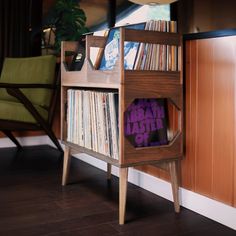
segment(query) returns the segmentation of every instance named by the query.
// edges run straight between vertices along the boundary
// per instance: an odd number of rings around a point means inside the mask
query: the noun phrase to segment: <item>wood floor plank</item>
[[[186,209],[182,209],[180,214],[175,214],[173,208],[173,203],[131,184],[128,184],[126,215],[126,225],[120,226],[118,221],[119,203],[119,181],[117,177],[112,176],[111,180],[107,182],[106,173],[72,157],[70,176],[69,180],[70,184],[65,187],[61,186],[62,165],[59,163],[60,157],[59,153],[54,149],[48,146],[25,147],[22,152],[17,152],[15,148],[4,148],[0,149],[0,235],[15,236],[39,236],[70,235],[88,236],[119,235],[154,235],[162,236],[187,235],[209,235],[218,235],[227,236],[234,235],[234,231],[217,223]]]

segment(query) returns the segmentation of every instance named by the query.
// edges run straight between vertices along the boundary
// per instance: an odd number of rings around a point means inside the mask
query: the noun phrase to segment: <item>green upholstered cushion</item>
[[[0,120],[7,120],[16,121],[33,123],[37,123],[33,116],[30,113],[21,103],[8,101],[2,100],[0,100]],[[47,120],[48,114],[47,110],[46,110],[40,106],[36,105],[34,105],[34,106],[41,116],[46,120]]]
[[[35,84],[53,84],[54,80],[54,76],[55,70],[56,60],[55,56],[51,55],[46,55],[48,56],[44,56],[25,58],[6,58],[4,62],[0,80],[0,83]],[[34,89],[20,89],[32,103],[43,107],[48,108],[50,104],[51,94],[52,96],[52,90],[48,89],[38,89],[32,88]],[[17,99],[11,96],[7,93],[5,89],[0,89],[0,100],[13,101],[17,101]]]

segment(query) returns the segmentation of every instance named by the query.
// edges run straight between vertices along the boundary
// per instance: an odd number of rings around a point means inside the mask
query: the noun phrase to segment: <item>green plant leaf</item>
[[[55,33],[55,41],[54,48],[57,54],[61,51],[60,50],[61,41],[73,41],[78,40],[81,36],[83,34],[89,31],[86,27],[86,16],[84,11],[80,7],[77,1],[71,0],[57,0],[57,1],[53,9],[52,16],[52,17],[49,21],[52,26],[56,28]]]

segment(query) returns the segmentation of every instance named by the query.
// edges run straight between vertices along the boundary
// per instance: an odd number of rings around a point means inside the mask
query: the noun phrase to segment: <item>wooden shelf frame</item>
[[[62,42],[62,52],[61,72],[62,80],[61,84],[62,88],[61,97],[61,138],[66,147],[66,150],[64,158],[63,185],[66,185],[68,179],[69,161],[72,150],[76,152],[89,154],[108,163],[108,172],[111,171],[110,165],[116,166],[123,170],[120,171],[120,214],[119,223],[123,225],[125,206],[126,186],[122,186],[127,182],[128,171],[128,167],[147,164],[153,164],[161,166],[170,173],[173,192],[173,197],[175,205],[175,211],[179,212],[177,166],[183,154],[183,88],[182,71],[158,71],[136,70],[125,70],[123,62],[124,60],[124,42],[129,41],[174,45],[181,48],[181,38],[179,34],[140,30],[135,30],[120,28],[120,56],[113,70],[109,71],[101,71],[94,68],[90,60],[90,47],[105,47],[106,37],[88,35],[86,41],[86,57],[83,65],[81,71],[67,71],[65,63],[65,51],[76,51],[77,42]],[[115,89],[119,95],[119,160],[115,160],[111,158],[91,150],[66,141],[67,126],[65,116],[65,105],[67,101],[67,88],[106,89]],[[168,98],[178,110],[178,132],[168,145],[151,147],[137,148],[133,147],[130,143],[124,136],[124,114],[128,106],[137,98]],[[182,58],[179,55],[178,59]]]

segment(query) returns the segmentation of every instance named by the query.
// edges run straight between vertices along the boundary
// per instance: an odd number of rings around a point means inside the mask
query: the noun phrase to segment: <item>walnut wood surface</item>
[[[125,223],[125,217],[126,199],[127,191],[128,173],[128,168],[120,168],[119,171],[119,224],[122,225]]]
[[[162,32],[155,31],[139,30],[129,29],[125,29],[124,32],[124,37],[126,41],[132,41],[148,43],[157,44],[174,45],[178,46],[181,44],[181,40],[180,35],[176,33]]]
[[[185,208],[181,209],[181,213],[179,216],[174,214],[172,204],[170,201],[130,183],[128,183],[128,189],[126,213],[126,225],[121,227],[118,223],[118,216],[119,212],[118,201],[119,180],[115,177],[110,180],[112,181],[107,181],[105,172],[86,163],[75,158],[72,158],[69,182],[74,183],[62,188],[60,187],[61,167],[60,163],[61,153],[49,146],[35,146],[31,147],[25,147],[21,152],[17,152],[15,148],[0,148],[0,171],[1,175],[0,182],[0,197],[1,201],[0,220],[0,236],[33,235],[37,236],[56,235],[112,236],[144,235],[151,236],[173,236],[186,235],[190,236],[197,235],[210,236],[214,235],[221,236],[234,236],[236,231]]]
[[[119,164],[123,166],[146,162],[155,162],[162,159],[176,158],[182,156],[182,126],[180,121],[179,128],[179,134],[172,144],[162,147],[157,147],[138,149],[133,148],[123,136],[124,124],[124,119],[123,114],[130,103],[136,98],[159,98],[157,97],[169,98],[178,109],[180,114],[180,119],[181,121],[182,99],[182,80],[180,72],[146,71],[138,71],[134,70],[126,71],[124,69],[123,61],[124,49],[123,45],[125,40],[131,40],[131,37],[136,40],[143,40],[139,30],[126,30],[123,27],[120,32],[121,37],[120,42],[120,58],[113,71],[103,71],[95,70],[91,64],[89,58],[86,59],[82,68],[81,71],[67,71],[62,62],[62,89],[63,91],[62,100],[65,104],[66,87],[105,88],[116,88],[119,92],[119,121],[120,137],[119,141],[120,147],[120,157]],[[162,33],[159,35],[158,32],[145,32],[147,35],[147,42],[152,37],[154,41],[158,35],[162,40],[166,40],[167,36],[169,39],[168,43],[179,45],[180,44],[179,35],[173,33],[166,35]],[[87,47],[100,45],[104,44],[104,37],[95,37],[90,34],[87,38]],[[70,42],[67,46],[67,42],[63,42],[62,50],[72,49],[74,45]],[[66,126],[64,121],[62,121],[62,139],[65,141]],[[64,107],[62,104],[62,118],[65,114]]]
[[[63,171],[62,182],[62,186],[65,186],[67,184],[68,180],[70,166],[71,160],[71,152],[69,146],[65,146],[64,156]]]
[[[82,153],[86,153],[113,165],[120,167],[120,200],[119,223],[124,225],[127,178],[128,167],[132,166],[163,162],[174,162],[182,157],[182,112],[183,108],[182,83],[182,73],[178,72],[144,71],[124,71],[124,41],[136,41],[152,43],[162,43],[174,45],[180,45],[180,37],[176,34],[166,34],[155,32],[145,32],[145,35],[141,35],[139,30],[130,31],[120,28],[120,56],[115,67],[112,71],[103,71],[95,70],[92,65],[89,56],[91,46],[104,45],[104,38],[101,37],[87,36],[87,44],[86,42],[87,54],[81,71],[67,71],[64,65],[64,57],[62,56],[62,103],[62,135],[63,143],[70,148]],[[119,160],[115,160],[86,148],[67,142],[66,141],[66,129],[65,112],[64,108],[66,101],[66,90],[71,87],[90,88],[95,88],[99,89],[103,88],[118,89],[119,95]],[[134,148],[124,136],[124,113],[129,104],[136,98],[169,98],[178,110],[179,116],[178,130],[175,137],[169,145],[158,147]],[[173,190],[175,205],[175,210],[179,212],[179,202],[177,194],[178,185],[175,165],[170,164],[170,168],[168,169],[171,173]],[[74,47],[70,44],[68,47],[63,41],[62,54],[66,54],[63,50]]]
[[[115,166],[119,166],[119,165],[118,161],[112,158],[106,156],[100,153],[98,153],[92,150],[75,144],[65,141],[63,141],[63,145],[64,144],[72,149],[73,149],[79,153],[85,153],[92,156],[97,158],[101,160],[111,164]]]
[[[235,161],[235,117],[235,98],[236,94],[235,79],[235,72],[236,64],[235,60],[236,40],[236,36],[224,37],[200,40],[194,40],[186,42],[186,145],[186,157],[182,163],[182,181],[183,187],[230,205],[236,206],[236,192],[235,180],[236,176]]]
[[[179,78],[180,76],[179,72],[167,72],[145,71],[147,72],[141,71],[125,71],[124,92],[125,106],[125,110],[129,104],[136,98],[167,98],[171,99],[174,104],[180,109],[182,109],[182,86]]]

